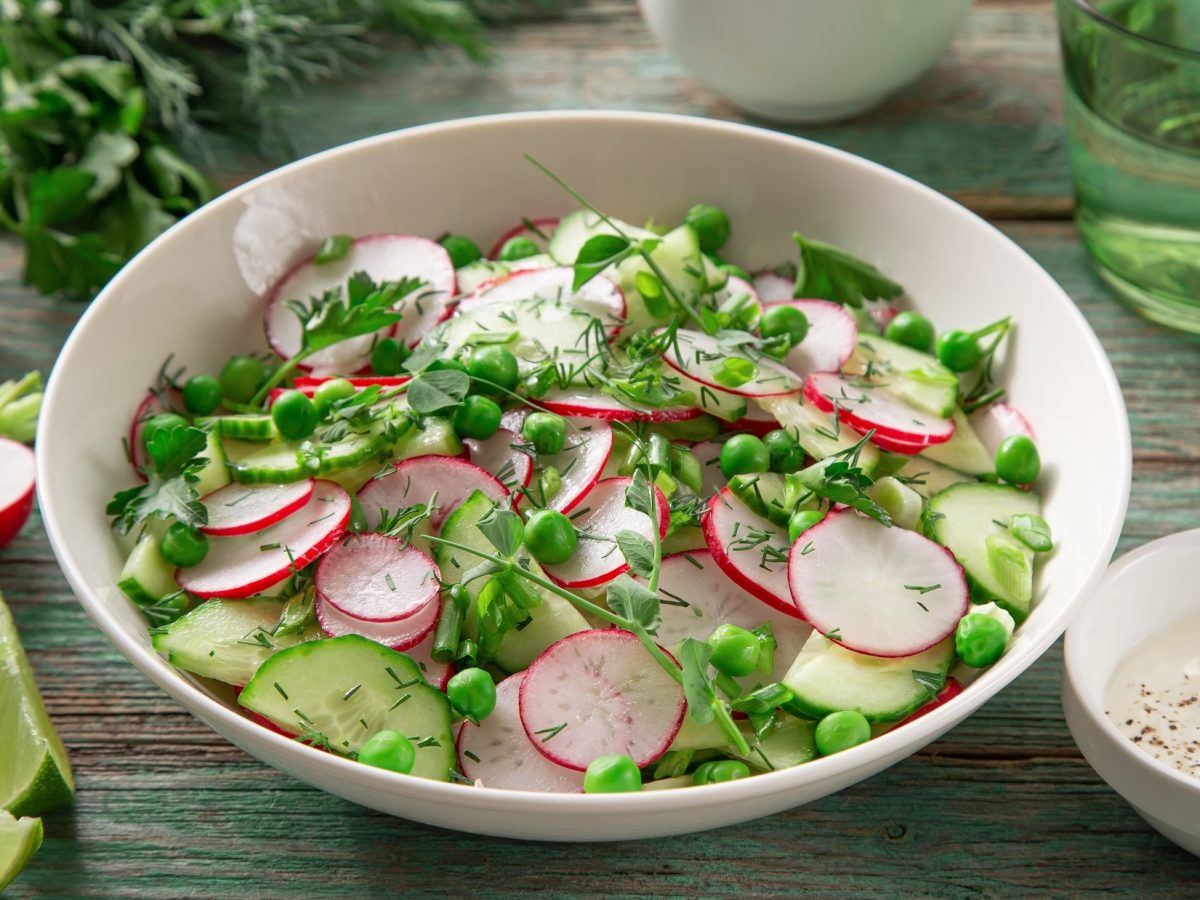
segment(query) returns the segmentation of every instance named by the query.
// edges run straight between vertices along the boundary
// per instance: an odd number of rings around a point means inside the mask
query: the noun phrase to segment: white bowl
[[[1195,587],[1200,581],[1200,528],[1156,540],[1126,555],[1110,567],[1098,590],[1088,599],[1066,633],[1062,702],[1068,725],[1082,753],[1098,774],[1156,830],[1187,851],[1200,856],[1200,779],[1181,772],[1135,746],[1105,714],[1105,696],[1114,671],[1141,640],[1169,628],[1173,622],[1200,613]]]
[[[57,558],[86,611],[119,650],[150,678],[210,726],[263,761],[354,802],[423,822],[489,834],[557,840],[622,839],[695,831],[754,818],[820,798],[901,760],[952,727],[1027,668],[1061,633],[1079,598],[1092,590],[1110,556],[1125,512],[1130,473],[1129,431],[1120,389],[1099,343],[1069,298],[1039,266],[999,231],[939,194],[895,173],[836,150],[763,130],[700,119],[631,113],[559,112],[495,116],[422,127],[361,141],[287,166],[226,194],[161,236],[120,273],[86,312],[59,356],[47,389],[38,444],[38,478],[43,518]],[[573,207],[571,199],[521,157],[528,151],[608,211],[628,221],[677,221],[693,202],[714,202],[726,207],[735,226],[727,256],[752,268],[794,257],[794,228],[866,256],[907,286],[916,303],[942,327],[979,326],[1011,312],[1020,324],[1005,364],[1013,398],[1038,429],[1050,487],[1046,513],[1061,542],[1041,577],[1042,598],[1003,659],[953,702],[867,745],[793,769],[720,785],[635,795],[575,796],[504,792],[409,778],[331,756],[272,733],[240,715],[229,693],[214,692],[170,666],[153,651],[142,618],[113,585],[122,561],[102,512],[108,497],[131,480],[120,441],[132,409],[168,353],[194,371],[214,371],[228,354],[262,349],[260,291],[328,234],[404,231],[434,236],[450,228],[488,240],[522,216],[558,215]]]
[[[702,81],[743,109],[771,120],[800,123],[829,121],[855,116],[919,77],[941,54],[963,21],[972,0],[738,0],[639,0],[648,25],[668,51]]]

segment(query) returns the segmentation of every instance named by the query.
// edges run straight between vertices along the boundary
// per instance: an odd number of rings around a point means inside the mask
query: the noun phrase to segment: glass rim
[[[1095,7],[1091,0],[1069,0],[1074,6],[1099,23],[1120,33],[1135,42],[1147,45],[1150,47],[1169,51],[1193,59],[1200,60],[1200,50],[1190,48],[1170,43],[1132,31],[1128,27],[1107,15]]]

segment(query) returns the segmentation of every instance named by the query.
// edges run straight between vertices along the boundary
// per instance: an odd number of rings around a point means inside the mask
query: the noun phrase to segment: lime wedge
[[[66,752],[46,713],[25,654],[18,640],[11,614],[0,596],[0,749],[0,809],[6,809],[14,816],[39,815],[71,802],[74,794],[73,779]]]
[[[7,812],[0,810],[0,891],[4,890],[22,870],[40,847],[43,836],[43,829],[41,820],[37,818],[26,818],[16,819]]]

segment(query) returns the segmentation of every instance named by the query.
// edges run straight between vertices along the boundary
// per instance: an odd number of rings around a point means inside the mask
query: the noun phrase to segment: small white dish
[[[646,22],[667,51],[705,83],[746,111],[770,120],[795,123],[825,122],[851,117],[870,108],[915,79],[939,57],[963,21],[972,0],[739,0],[640,0]]]
[[[1103,581],[1067,631],[1062,703],[1071,734],[1093,769],[1157,831],[1187,851],[1200,856],[1200,779],[1186,774],[1157,759],[1134,744],[1106,714],[1106,695],[1113,673],[1140,642],[1169,628],[1174,622],[1200,614],[1200,528],[1156,540],[1122,557],[1110,567]]]

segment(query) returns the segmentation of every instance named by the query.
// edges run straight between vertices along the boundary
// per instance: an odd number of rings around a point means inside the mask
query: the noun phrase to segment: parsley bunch
[[[112,529],[119,535],[127,534],[143,521],[153,518],[167,519],[172,517],[192,527],[203,526],[207,521],[207,510],[200,501],[197,485],[200,473],[209,461],[202,454],[207,445],[207,435],[199,429],[184,425],[155,429],[145,447],[148,463],[140,469],[147,480],[145,484],[117,493],[107,506],[106,512],[113,516]]]

